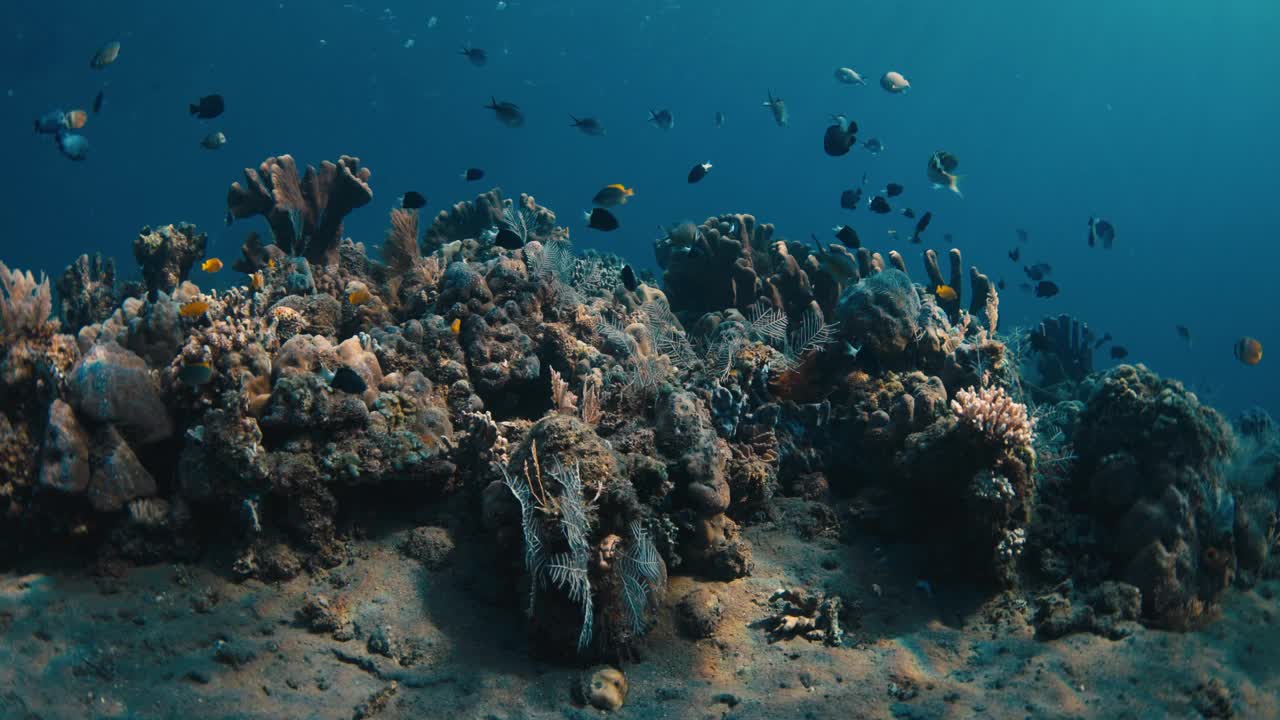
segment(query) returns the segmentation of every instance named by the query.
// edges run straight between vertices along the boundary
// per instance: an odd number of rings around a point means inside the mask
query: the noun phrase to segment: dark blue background
[[[776,3],[747,0],[576,2],[427,2],[47,2],[9,0],[0,7],[4,113],[0,133],[8,168],[0,211],[0,257],[13,266],[56,272],[81,252],[103,250],[130,269],[129,244],[140,226],[187,220],[210,232],[216,254],[229,260],[254,220],[223,227],[226,186],[268,155],[289,152],[305,163],[355,153],[374,171],[375,203],[351,216],[346,234],[372,245],[382,240],[388,209],[406,188],[427,193],[430,213],[498,183],[511,195],[525,190],[559,213],[578,247],[604,247],[650,265],[656,226],[730,210],[753,212],[793,240],[850,221],[876,250],[902,249],[919,281],[918,249],[886,237],[891,226],[908,236],[910,220],[839,211],[838,194],[869,171],[873,188],[894,180],[908,186],[902,203],[935,212],[929,245],[943,251],[949,231],[969,262],[1012,285],[1001,298],[1004,328],[1030,323],[1047,313],[1072,312],[1129,347],[1133,359],[1186,381],[1231,411],[1257,402],[1280,411],[1274,357],[1251,369],[1232,359],[1232,342],[1249,333],[1280,354],[1276,307],[1278,153],[1280,4],[1271,0],[1026,2],[1022,0]],[[103,86],[107,104],[84,130],[92,145],[89,160],[77,165],[60,156],[49,137],[32,135],[31,120],[51,107],[86,107]],[[1063,293],[1053,300],[1036,300],[1013,289],[1022,278],[1006,257],[1018,226],[1032,233],[1023,260],[1051,262]],[[859,150],[842,159],[822,155],[820,134],[834,112],[846,112],[889,148],[878,158]],[[601,184],[634,185],[638,195],[618,213],[624,227],[610,236],[585,231],[579,215]],[[960,157],[965,199],[928,189],[923,167],[930,152],[945,148]],[[1120,237],[1110,253],[1084,246],[1085,222],[1092,213],[1112,219]],[[525,129],[507,130],[482,108],[491,95],[521,104],[529,117]],[[189,117],[186,104],[211,91],[226,95],[227,113],[212,122]],[[87,67],[95,48],[115,37],[124,45],[117,63],[99,72]],[[909,95],[889,96],[874,81],[889,68],[902,71],[914,85]],[[769,90],[788,101],[792,127],[777,128],[761,104]],[[599,116],[610,132],[602,139],[569,129],[568,114]],[[675,131],[664,133],[646,125],[647,110],[662,106],[676,113]],[[838,85],[831,74],[841,64],[855,67],[873,82],[865,88]],[[464,41],[489,50],[490,64],[479,70],[454,53]],[[702,185],[685,184],[687,169],[705,159],[717,166]],[[200,149],[199,139],[216,128],[230,139],[217,153]],[[487,182],[468,185],[456,176],[469,165],[487,169]],[[1173,332],[1176,322],[1192,327],[1196,345],[1189,351]],[[724,130],[711,127],[716,109],[729,118]]]

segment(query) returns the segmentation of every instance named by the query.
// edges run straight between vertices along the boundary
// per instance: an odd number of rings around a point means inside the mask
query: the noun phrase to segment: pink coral
[[[1029,416],[1026,406],[1013,400],[1002,387],[989,387],[978,389],[972,388],[959,390],[951,404],[952,410],[962,423],[976,430],[995,445],[1007,448],[1027,447],[1031,445],[1035,421]]]

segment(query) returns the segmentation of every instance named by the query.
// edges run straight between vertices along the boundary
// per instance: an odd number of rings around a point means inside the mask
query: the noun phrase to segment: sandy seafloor
[[[1134,625],[1132,635],[1117,642],[1086,633],[1046,642],[1035,639],[1026,600],[1010,593],[985,601],[961,588],[936,587],[902,572],[909,549],[801,537],[803,506],[784,501],[778,519],[746,529],[757,560],[753,576],[727,583],[705,583],[723,599],[724,621],[713,639],[688,640],[677,629],[675,604],[696,583],[675,575],[641,655],[623,666],[631,689],[622,710],[608,714],[585,705],[577,691],[585,670],[530,660],[518,605],[494,596],[485,559],[468,555],[477,544],[462,542],[444,564],[432,570],[398,550],[409,527],[393,528],[350,542],[350,560],[338,568],[279,584],[233,581],[207,566],[162,564],[98,576],[52,567],[0,575],[0,718],[476,718],[480,719],[561,718],[1106,718],[1280,717],[1280,627],[1276,618],[1277,580],[1226,593],[1218,618],[1196,632],[1166,632]],[[798,638],[771,643],[760,624],[775,589],[792,586],[822,588],[862,606],[860,623],[837,648]],[[351,622],[346,632],[313,632],[297,613],[307,600],[319,596],[344,609]]]

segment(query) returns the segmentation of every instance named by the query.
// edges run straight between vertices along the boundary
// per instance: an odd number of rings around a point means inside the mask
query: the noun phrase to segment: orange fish
[[[180,308],[180,316],[186,318],[194,318],[204,315],[209,309],[209,304],[202,300],[194,300],[183,304]]]
[[[955,302],[958,298],[957,292],[951,286],[939,284],[935,289],[935,294],[939,300],[946,302]]]
[[[450,326],[451,332],[456,335],[460,333],[461,323],[461,319],[459,318],[453,320]]]
[[[90,64],[91,68],[99,69],[103,68],[113,63],[117,58],[121,48],[120,42],[116,41],[112,41],[101,47],[94,55]]]
[[[268,270],[276,270],[276,263],[274,259],[269,259],[267,263]]]
[[[261,271],[257,271],[249,275],[250,288],[255,291],[259,291],[263,289],[265,285],[265,281]]]
[[[1263,351],[1262,344],[1254,338],[1246,336],[1237,341],[1234,348],[1234,354],[1237,359],[1243,363],[1251,366],[1255,366],[1259,364],[1263,356]]]
[[[64,124],[69,129],[82,129],[87,122],[88,114],[85,110],[79,109],[67,112],[64,118]]]
[[[351,305],[362,305],[371,301],[373,297],[371,293],[366,289],[358,289],[348,294],[348,300]]]
[[[201,268],[204,272],[211,273],[215,273],[219,271],[223,268],[223,263],[217,258],[209,258],[202,263]]]

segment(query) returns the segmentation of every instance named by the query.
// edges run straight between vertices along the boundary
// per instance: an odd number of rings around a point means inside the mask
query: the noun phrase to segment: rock
[[[400,546],[400,550],[405,556],[417,560],[430,570],[439,570],[447,564],[455,548],[455,544],[447,529],[439,527],[423,526],[410,531]]]
[[[71,494],[81,494],[89,487],[90,475],[88,438],[78,422],[70,405],[60,399],[55,399],[50,407],[49,418],[41,451],[41,462],[39,480],[41,485]]]
[[[123,509],[130,500],[154,496],[158,490],[155,481],[114,426],[106,426],[94,435],[91,459],[92,473],[87,498],[95,509],[104,512],[114,512]]]
[[[588,678],[583,688],[583,693],[588,703],[598,709],[606,711],[617,711],[623,707],[628,691],[627,679],[621,670],[610,666],[601,666],[593,671]]]
[[[68,386],[68,395],[73,405],[83,418],[95,423],[115,423],[131,441],[147,444],[165,439],[172,434],[172,424],[164,404],[143,359],[113,342],[95,344],[71,371]]]
[[[691,639],[702,639],[714,637],[723,619],[723,607],[719,595],[709,588],[696,588],[685,595],[677,607],[677,617],[680,629]]]

